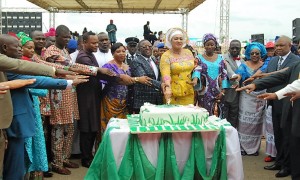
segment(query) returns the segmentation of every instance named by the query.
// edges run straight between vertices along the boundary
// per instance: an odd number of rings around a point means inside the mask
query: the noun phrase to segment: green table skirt
[[[117,169],[110,138],[110,132],[114,127],[109,128],[105,133],[102,142],[86,175],[84,180],[128,180],[132,179],[143,180],[160,180],[164,179],[169,180],[188,180],[192,179],[215,180],[227,180],[226,147],[226,140],[225,129],[221,126],[219,134],[215,144],[210,171],[207,173],[205,152],[202,138],[200,132],[193,133],[189,157],[183,170],[182,175],[179,171],[176,161],[176,157],[171,133],[163,133],[160,137],[158,158],[156,168],[149,161],[136,134],[129,134],[128,142],[127,143],[125,153],[121,162],[119,169]]]

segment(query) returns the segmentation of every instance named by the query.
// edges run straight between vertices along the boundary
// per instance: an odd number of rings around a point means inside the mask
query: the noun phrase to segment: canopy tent
[[[160,13],[161,14],[185,14],[189,12],[205,1],[206,0],[26,0],[42,8],[51,12],[75,12],[114,13],[151,13],[156,14]]]

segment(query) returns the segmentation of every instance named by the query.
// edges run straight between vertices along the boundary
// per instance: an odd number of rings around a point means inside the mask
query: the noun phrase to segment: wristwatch
[[[138,77],[134,77],[135,82],[138,82]]]

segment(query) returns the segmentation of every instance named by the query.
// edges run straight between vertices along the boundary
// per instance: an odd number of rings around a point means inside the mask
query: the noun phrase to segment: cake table
[[[237,180],[244,179],[243,167],[238,136],[236,129],[228,125],[227,120],[221,120],[219,123],[225,126],[220,126],[218,130],[194,132],[153,133],[146,133],[134,134],[130,133],[130,127],[126,119],[113,119],[110,120],[104,135],[102,142],[84,179],[91,180],[110,179],[114,180],[123,179],[151,179],[155,180],[166,179],[200,179],[201,176],[204,179],[224,179]]]

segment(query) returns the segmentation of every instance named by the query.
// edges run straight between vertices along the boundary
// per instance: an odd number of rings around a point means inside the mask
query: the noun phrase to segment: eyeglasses
[[[141,48],[145,49],[149,48],[152,49],[152,46],[141,46]]]
[[[260,55],[260,53],[258,52],[251,52],[251,55]]]

